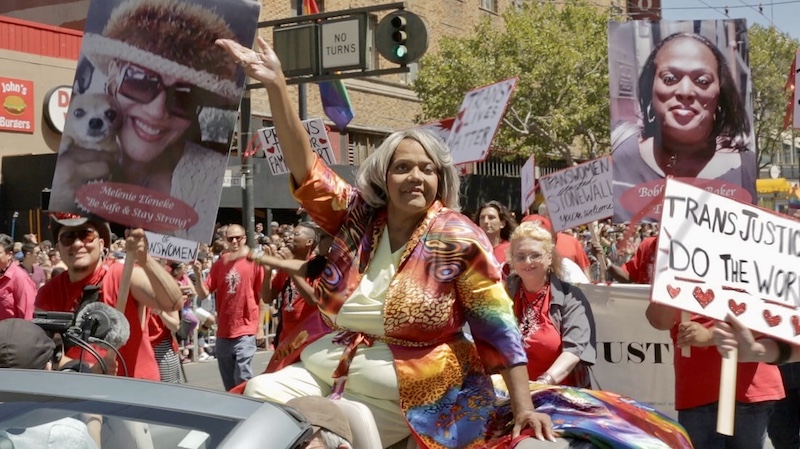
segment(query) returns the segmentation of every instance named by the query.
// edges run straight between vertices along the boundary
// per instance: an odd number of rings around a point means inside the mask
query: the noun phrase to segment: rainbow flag
[[[318,83],[323,109],[325,114],[336,126],[340,131],[345,129],[355,116],[346,88],[341,80],[335,80],[333,81],[326,81]],[[315,0],[303,0],[303,9],[305,15],[312,14],[316,14],[320,12]]]

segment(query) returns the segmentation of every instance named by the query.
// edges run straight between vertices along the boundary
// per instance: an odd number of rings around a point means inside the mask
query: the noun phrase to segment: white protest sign
[[[268,127],[257,130],[257,132],[272,175],[277,175],[290,172],[285,164],[281,146],[276,132],[274,127]],[[317,153],[324,162],[330,166],[335,164],[335,159],[323,120],[318,118],[303,121],[303,125],[309,135],[309,139],[313,151]]]
[[[196,259],[199,243],[197,242],[151,232],[145,230],[145,234],[149,245],[148,253],[154,257],[173,261],[177,261],[186,263],[194,261]]]
[[[800,342],[800,281],[796,269],[800,256],[800,223],[783,216],[700,189],[673,179],[667,179],[666,183],[652,294],[652,301],[723,321],[728,314],[734,315],[750,329],[790,341]]]
[[[466,94],[455,119],[447,142],[455,164],[482,161],[488,156],[491,143],[499,127],[509,101],[518,81],[516,77],[470,91]]]
[[[431,131],[435,134],[445,143],[448,141],[455,118],[449,118],[421,125],[419,128]]]
[[[544,176],[539,179],[540,188],[544,197],[555,232],[613,216],[613,200],[611,156],[593,160]]]
[[[674,407],[675,394],[674,349],[669,332],[657,330],[651,326],[645,317],[650,295],[650,285],[621,284],[607,285],[592,285],[580,284],[580,288],[589,300],[595,321],[597,355],[595,364],[592,368],[593,388],[610,391],[628,396],[651,406],[673,418],[678,417]]]
[[[534,155],[531,155],[522,168],[520,173],[521,189],[521,206],[524,212],[535,202],[535,170]]]

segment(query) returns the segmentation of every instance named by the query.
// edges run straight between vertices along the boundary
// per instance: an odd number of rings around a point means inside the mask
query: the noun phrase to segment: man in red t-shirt
[[[57,248],[68,269],[41,287],[36,296],[36,309],[47,311],[74,312],[83,296],[84,286],[100,286],[100,301],[113,307],[117,307],[117,298],[124,267],[121,263],[107,266],[103,263],[102,251],[110,244],[110,229],[106,221],[93,217],[82,217],[69,214],[52,214],[51,225]],[[119,350],[127,368],[129,377],[156,380],[161,380],[147,331],[140,318],[145,315],[146,308],[168,311],[178,311],[181,306],[181,293],[171,276],[158,261],[148,255],[148,245],[143,229],[132,230],[126,240],[126,252],[129,257],[135,257],[136,262],[130,280],[130,292],[123,312],[130,325],[130,338]],[[61,367],[81,355],[80,348],[74,347],[62,358]],[[122,364],[117,363],[113,353],[109,351],[104,360],[107,366],[117,366],[116,373],[122,375]],[[100,365],[93,359],[85,360],[91,367],[93,372],[102,372]],[[104,348],[100,347],[97,352],[104,353]]]
[[[260,265],[247,259],[249,251],[244,228],[237,224],[231,224],[225,231],[225,237],[230,250],[222,255],[213,265],[205,282],[203,282],[201,262],[194,263],[195,285],[200,301],[212,293],[216,293],[217,323],[217,336],[215,349],[219,370],[225,390],[229,390],[252,377],[252,360],[257,349],[256,340],[259,324],[259,304],[261,288],[264,281],[264,270]]]

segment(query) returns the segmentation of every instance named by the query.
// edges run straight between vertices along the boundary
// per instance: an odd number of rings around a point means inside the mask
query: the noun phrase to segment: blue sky
[[[766,27],[773,24],[780,30],[790,35],[794,38],[800,40],[800,0],[661,0],[663,20],[714,19],[724,19],[726,5],[729,9],[729,18],[745,18],[749,27],[753,23],[758,23]],[[763,14],[759,12],[759,4],[763,6]]]

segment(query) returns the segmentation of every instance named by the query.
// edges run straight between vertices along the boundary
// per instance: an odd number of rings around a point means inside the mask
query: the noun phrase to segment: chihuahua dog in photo
[[[120,150],[117,141],[117,133],[121,124],[121,116],[115,103],[109,95],[98,93],[86,93],[72,96],[63,133],[51,196],[51,204],[55,207],[63,209],[74,204],[76,190],[86,182],[97,181],[110,181],[111,165],[118,159]]]

